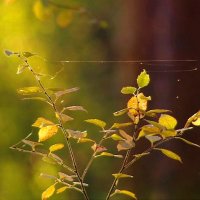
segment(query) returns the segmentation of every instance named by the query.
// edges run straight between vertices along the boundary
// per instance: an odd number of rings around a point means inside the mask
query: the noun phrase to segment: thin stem
[[[61,119],[62,118],[58,117],[58,122],[63,134],[69,150],[70,155],[74,169],[75,172],[81,185],[81,188],[83,192],[83,194],[86,200],[89,200],[89,198],[87,194],[86,190],[83,184],[83,182],[80,175],[78,171],[78,169],[74,154],[70,143],[69,140],[68,136]],[[22,59],[28,67],[30,71],[31,71],[39,85],[48,99],[50,103],[51,103],[55,113],[57,113],[59,116],[59,113],[53,100],[49,94],[47,92],[45,88],[40,80],[40,79],[33,69],[31,65],[29,63],[27,59],[25,59],[19,55],[17,56]]]

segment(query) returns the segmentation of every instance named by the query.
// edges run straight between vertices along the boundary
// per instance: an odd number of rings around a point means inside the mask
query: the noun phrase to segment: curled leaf
[[[95,143],[95,144],[90,147],[92,148],[94,152],[98,152],[99,153],[107,150],[107,148],[103,146],[100,146]]]
[[[175,139],[178,139],[186,143],[187,144],[192,145],[190,146],[194,146],[200,148],[200,145],[197,144],[192,142],[180,137],[175,137]]]
[[[68,106],[70,107],[66,107],[61,111],[64,112],[64,110],[77,111],[82,111],[86,112],[88,111],[81,106]]]
[[[32,150],[35,151],[35,147],[38,146],[42,145],[44,144],[32,141],[25,139],[22,140],[23,143],[28,145],[31,146]]]
[[[77,142],[78,143],[82,143],[91,142],[95,142],[95,141],[89,138],[79,138]]]

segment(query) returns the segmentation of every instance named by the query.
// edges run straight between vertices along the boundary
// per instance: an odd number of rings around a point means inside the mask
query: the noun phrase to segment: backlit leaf
[[[55,191],[55,184],[52,185],[45,190],[42,194],[42,200],[46,200],[47,199],[53,195]]]
[[[143,70],[137,78],[137,83],[140,88],[142,88],[148,85],[150,81],[150,77],[149,76],[146,72],[146,70]]]
[[[135,93],[137,89],[134,87],[129,86],[127,87],[123,87],[121,91],[122,94],[134,94]]]
[[[49,151],[52,152],[62,149],[64,146],[64,144],[60,143],[61,144],[56,144],[52,145],[49,147]]]
[[[95,141],[89,138],[79,138],[77,142],[78,143],[82,143],[91,142],[95,142]]]
[[[184,127],[184,128],[188,128],[192,122],[196,121],[199,117],[200,119],[200,111],[198,111],[198,112],[191,116],[187,121]]]
[[[196,126],[200,126],[200,115],[196,120],[191,123]]]
[[[160,134],[164,137],[173,137],[177,135],[177,134],[176,130],[165,130]]]
[[[85,120],[87,123],[90,123],[102,128],[103,129],[106,125],[107,124],[103,121],[98,119],[89,119]]]
[[[161,125],[161,124],[154,121],[148,120],[144,120],[155,127],[159,128],[160,130],[164,130],[167,128],[165,126]]]
[[[183,138],[179,137],[175,137],[175,139],[177,139],[181,140],[187,144],[192,145],[190,146],[194,146],[200,148],[200,145],[194,143]]]
[[[175,128],[177,124],[177,120],[173,117],[169,115],[165,114],[162,114],[159,119],[159,124],[163,126],[168,129],[174,129]]]
[[[120,173],[116,173],[118,174],[112,174],[116,179],[125,178],[133,178],[133,176],[131,175]]]
[[[62,28],[64,28],[70,25],[73,19],[74,15],[73,11],[71,10],[64,10],[59,12],[57,17],[56,20],[57,24]]]
[[[110,128],[120,128],[130,126],[134,124],[131,122],[127,122],[129,123],[114,123],[112,127]]]
[[[66,186],[64,186],[56,190],[57,195],[58,194],[63,192],[70,187]]]
[[[125,139],[120,136],[116,134],[112,134],[110,137],[114,140],[118,141],[123,140]]]
[[[32,86],[34,87],[26,87],[17,89],[17,92],[22,95],[31,95],[36,93],[40,93],[43,91],[38,87]]]
[[[161,132],[161,130],[157,127],[154,126],[150,124],[148,125],[146,125],[142,127],[141,131],[140,131],[138,136],[137,139],[138,140],[142,137],[147,135],[151,135],[160,134]]]
[[[181,157],[175,153],[171,151],[166,149],[156,148],[155,149],[155,150],[159,150],[160,151],[165,155],[170,158],[178,161],[182,163]]]
[[[117,146],[118,151],[127,150],[128,150],[134,147],[135,145],[133,141],[123,140],[124,141],[119,141],[118,145]]]
[[[154,110],[150,110],[145,113],[146,116],[152,117],[156,117],[158,113],[159,114],[166,113],[168,112],[172,112],[170,110],[160,109],[152,109]]]
[[[38,133],[39,137],[39,142],[45,141],[50,138],[57,133],[58,129],[59,128],[55,125],[50,125],[40,128],[40,129]]]
[[[27,67],[27,65],[19,65],[17,71],[16,75],[17,74],[21,74]]]
[[[120,116],[126,113],[128,110],[127,108],[120,110],[113,113],[114,116]]]
[[[62,91],[57,91],[55,94],[55,95],[57,99],[66,94],[78,91],[80,89],[78,87],[74,87],[74,88],[67,89]]]
[[[102,152],[102,153],[96,156],[96,157],[103,156],[114,157],[119,158],[123,158],[123,156],[121,155],[115,155],[111,153],[106,152]]]
[[[50,125],[54,125],[54,123],[42,117],[41,117],[37,118],[37,119],[32,125],[32,126],[40,128]]]
[[[103,146],[100,146],[95,143],[95,144],[90,147],[92,148],[94,152],[98,152],[99,153],[107,150],[107,148]]]
[[[61,172],[58,172],[59,178],[63,180],[67,180],[68,181],[73,182],[74,178],[73,180],[73,177]]]
[[[66,129],[67,133],[68,131],[69,137],[71,137],[75,139],[85,138],[87,136],[87,132],[86,131],[80,132],[82,131],[77,131],[69,129]]]
[[[136,200],[137,200],[136,195],[132,192],[125,190],[120,190],[116,189],[115,191],[111,196],[115,195],[116,194],[121,194],[126,195]]]

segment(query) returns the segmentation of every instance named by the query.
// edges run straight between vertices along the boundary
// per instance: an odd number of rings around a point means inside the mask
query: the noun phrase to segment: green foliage
[[[200,126],[200,113],[198,112],[188,119],[184,127],[180,129],[176,129],[177,125],[177,119],[170,115],[166,114],[172,111],[164,109],[149,109],[148,102],[152,99],[141,92],[142,88],[147,86],[150,82],[150,76],[144,69],[137,78],[137,83],[138,87],[134,87],[130,86],[122,88],[121,93],[131,95],[125,108],[114,113],[116,117],[125,114],[129,117],[129,122],[123,123],[115,122],[109,129],[105,129],[108,123],[98,119],[88,119],[84,121],[100,128],[101,138],[98,142],[95,140],[85,131],[69,129],[69,121],[74,119],[63,112],[83,111],[86,112],[88,111],[81,106],[63,106],[59,99],[65,99],[67,94],[78,91],[77,87],[68,89],[52,88],[46,89],[38,74],[29,63],[29,58],[36,55],[28,52],[19,53],[6,50],[5,53],[8,57],[13,55],[19,57],[21,62],[21,66],[26,66],[18,69],[17,73],[23,73],[25,67],[29,70],[35,78],[38,86],[26,87],[18,89],[19,94],[28,97],[24,99],[33,99],[45,101],[50,105],[56,118],[51,121],[43,117],[38,117],[32,126],[38,129],[38,142],[31,139],[31,133],[10,148],[23,152],[34,154],[41,156],[42,160],[51,164],[60,166],[63,172],[57,172],[57,175],[50,175],[42,173],[43,177],[51,179],[53,183],[42,193],[42,200],[46,200],[52,196],[72,189],[81,193],[84,199],[89,200],[86,187],[91,187],[93,186],[85,182],[85,177],[88,173],[92,162],[101,162],[95,159],[104,156],[112,165],[112,159],[118,158],[121,163],[121,167],[117,173],[112,174],[114,179],[105,199],[108,200],[115,195],[124,195],[137,200],[135,193],[127,190],[118,189],[118,184],[121,179],[130,178],[134,177],[124,172],[134,165],[136,161],[152,153],[153,150],[159,151],[168,158],[182,162],[181,157],[170,150],[158,147],[165,143],[174,139],[178,139],[191,146],[199,147],[199,145],[182,138],[183,134],[192,128],[191,125]],[[82,143],[87,143],[92,154],[82,173],[78,167],[78,159],[75,159],[74,152],[77,150],[71,147],[72,140],[76,141],[78,146]],[[40,1],[36,1],[35,10],[37,17],[42,19],[49,16],[52,12],[51,7],[45,9],[42,15],[40,11],[45,5]],[[66,145],[63,141],[58,143],[52,144],[47,148],[42,144],[50,143],[52,137],[62,133]],[[147,139],[150,143],[146,149],[137,153],[133,153],[138,149],[138,141],[142,139]],[[68,152],[70,159],[66,161],[61,158],[56,152],[62,149]],[[110,139],[115,145],[115,150],[124,151],[126,155],[111,153],[112,149],[109,145]],[[59,21],[60,25],[65,25],[70,22],[64,21]],[[125,129],[130,126],[132,133],[128,133]],[[40,97],[33,95],[44,95]],[[29,149],[25,148],[27,145]]]

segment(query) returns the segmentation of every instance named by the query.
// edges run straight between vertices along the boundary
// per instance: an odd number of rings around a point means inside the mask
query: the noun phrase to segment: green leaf
[[[120,173],[116,173],[118,174],[112,174],[116,179],[125,178],[133,178],[133,176],[126,174]]]
[[[172,112],[170,110],[160,109],[152,109],[154,110],[150,110],[145,113],[146,116],[152,117],[156,117],[158,113],[159,114],[166,113],[168,112]]]
[[[31,95],[36,93],[40,93],[43,91],[38,87],[32,86],[34,87],[26,87],[17,89],[17,92],[22,95]]]
[[[42,194],[42,200],[46,200],[47,199],[53,195],[55,191],[55,184],[52,185],[45,190]]]
[[[126,108],[121,110],[120,110],[113,113],[114,116],[120,116],[126,113],[127,113],[128,109]]]
[[[39,97],[27,97],[29,98],[24,98],[21,100],[37,100],[45,102],[51,105],[45,98]]]
[[[111,126],[112,130],[114,128],[120,128],[130,126],[134,124],[131,122],[127,122],[129,123],[114,123],[112,127]]]
[[[177,120],[173,117],[169,115],[165,114],[162,114],[159,119],[159,124],[163,126],[169,130],[172,129],[172,130],[176,127],[177,123]]]
[[[52,152],[62,149],[64,146],[64,144],[60,143],[59,144],[55,144],[50,146],[49,149],[50,152]]]
[[[175,139],[177,139],[181,140],[187,144],[192,145],[190,146],[194,146],[200,148],[200,145],[194,143],[183,138],[179,137],[175,137]]]
[[[154,121],[148,120],[144,120],[155,127],[159,128],[161,130],[165,130],[166,129],[165,126],[161,125],[161,124]]]
[[[14,54],[13,52],[9,50],[5,50],[4,53],[8,56],[10,56]]]
[[[137,89],[135,87],[127,86],[129,87],[124,87],[121,89],[121,93],[124,94],[134,94],[135,93]]]
[[[85,121],[85,122],[93,124],[103,129],[106,125],[107,124],[103,121],[98,119],[88,119],[86,120]]]
[[[137,83],[140,88],[142,88],[148,85],[150,81],[150,77],[149,76],[146,72],[146,70],[143,70],[137,78]]]
[[[116,141],[124,140],[125,139],[120,136],[116,134],[113,134],[109,137]]]
[[[115,191],[111,196],[115,195],[116,194],[121,194],[126,195],[136,200],[137,200],[137,199],[136,195],[132,192],[125,190],[120,190],[116,189]]]
[[[155,150],[159,150],[160,151],[165,155],[170,158],[178,161],[182,163],[181,157],[175,153],[169,150],[165,149],[158,148],[154,148]]]

